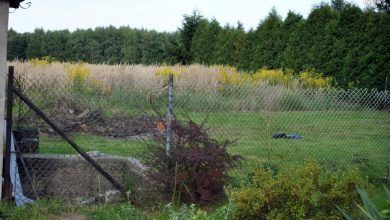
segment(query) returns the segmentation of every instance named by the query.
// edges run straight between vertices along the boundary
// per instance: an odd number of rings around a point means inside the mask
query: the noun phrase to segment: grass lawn
[[[267,161],[279,166],[299,163],[309,159],[314,159],[333,167],[342,167],[354,165],[359,166],[372,175],[382,177],[386,175],[387,153],[390,142],[390,120],[389,113],[372,111],[361,112],[341,111],[290,111],[288,112],[275,112],[268,114],[263,112],[231,113],[207,113],[207,126],[211,135],[220,140],[236,140],[235,144],[229,147],[229,152],[243,155],[246,159],[240,169],[232,172],[235,176],[245,178],[248,173],[252,172],[253,168]],[[85,134],[77,134],[73,136],[78,144],[86,151],[98,151],[108,154],[137,157],[142,160],[142,154],[148,142],[144,140],[116,139]],[[67,154],[74,154],[74,150],[62,140],[49,136],[41,136],[40,153]],[[271,137],[276,132],[295,133],[302,135],[303,139],[275,139]],[[191,113],[185,115],[198,123],[204,120],[206,113]],[[185,116],[175,114],[180,118]]]

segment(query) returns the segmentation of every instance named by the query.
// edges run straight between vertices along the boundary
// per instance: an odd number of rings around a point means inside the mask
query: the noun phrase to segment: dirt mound
[[[57,125],[66,132],[81,132],[93,134],[101,136],[108,136],[118,138],[122,138],[145,134],[154,133],[155,129],[155,124],[154,120],[151,116],[143,115],[133,117],[126,115],[115,115],[107,117],[103,115],[101,111],[97,110],[90,111],[86,110],[78,115],[66,115],[66,117],[63,115],[52,115],[51,117]],[[51,133],[55,131],[46,126],[41,127],[41,131],[47,133]]]
[[[156,125],[157,117],[146,114],[142,114],[135,116],[131,116],[125,113],[116,113],[110,116],[104,115],[102,109],[93,109],[85,105],[81,104],[75,100],[71,99],[67,100],[63,100],[47,106],[44,111],[52,121],[64,131],[68,133],[87,133],[102,136],[106,136],[118,138],[123,138],[142,135],[154,134],[156,131]],[[41,120],[40,121],[34,113],[30,112],[20,116],[16,120],[20,124],[30,124],[35,127],[39,128],[41,132],[49,134],[55,134],[54,130]]]

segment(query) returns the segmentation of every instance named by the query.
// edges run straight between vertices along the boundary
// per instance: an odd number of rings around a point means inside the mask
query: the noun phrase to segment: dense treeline
[[[157,64],[161,63],[174,64],[178,63],[187,64],[195,63],[214,64],[223,64],[235,66],[242,70],[253,71],[263,67],[276,68],[288,68],[297,71],[314,69],[334,78],[334,84],[341,87],[349,87],[353,86],[371,88],[386,89],[386,79],[390,82],[390,17],[389,13],[372,9],[363,10],[357,6],[347,3],[342,0],[333,0],[331,5],[324,4],[314,7],[306,19],[300,15],[290,11],[284,20],[274,9],[256,28],[245,32],[242,24],[232,25],[222,25],[214,19],[206,19],[196,12],[184,16],[182,27],[174,33],[159,32],[142,29],[135,29],[128,27],[115,28],[114,26],[70,32],[66,30],[58,31],[45,31],[37,28],[33,33],[18,33],[13,30],[9,30],[8,59],[28,59],[49,56],[61,61],[84,61],[92,63],[102,63]]]

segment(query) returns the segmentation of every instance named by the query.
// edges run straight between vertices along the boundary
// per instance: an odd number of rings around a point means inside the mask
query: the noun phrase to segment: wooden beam
[[[7,71],[7,43],[8,29],[9,7],[9,0],[0,0],[0,177],[2,177],[3,161],[3,133],[4,119],[5,97],[6,73]],[[2,195],[2,181],[0,181],[0,199]]]
[[[77,144],[63,131],[52,121],[49,119],[47,115],[43,112],[17,88],[13,87],[13,92],[32,110],[42,119],[58,134],[69,144],[88,162],[103,176],[115,187],[120,191],[121,191],[124,196],[126,196],[126,192],[123,186],[117,181],[106,171],[97,163]]]

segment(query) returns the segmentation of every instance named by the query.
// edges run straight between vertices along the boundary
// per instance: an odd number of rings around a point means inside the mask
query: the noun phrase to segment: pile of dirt
[[[90,111],[86,110],[78,115],[72,115],[74,114],[63,116],[65,115],[52,115],[50,118],[66,132],[70,132],[71,133],[75,132],[79,133],[80,132],[93,134],[101,136],[106,136],[118,138],[122,138],[155,133],[155,123],[153,118],[146,115],[142,115],[134,117],[126,115],[115,115],[107,117],[103,115],[101,111],[97,110]],[[53,133],[54,131],[47,126],[42,126],[44,127],[40,127],[41,131],[45,133]]]
[[[44,111],[52,121],[64,131],[67,133],[87,133],[102,136],[107,136],[117,138],[125,138],[137,136],[148,136],[156,133],[156,125],[157,117],[146,114],[142,114],[135,116],[131,116],[125,113],[116,113],[110,116],[104,115],[102,109],[92,109],[73,100],[62,100],[61,102],[57,102],[44,108]],[[28,122],[33,126],[39,128],[41,132],[48,134],[53,134],[56,132],[44,122],[36,117],[32,112],[19,116],[16,120],[20,124],[25,124],[22,122]]]

